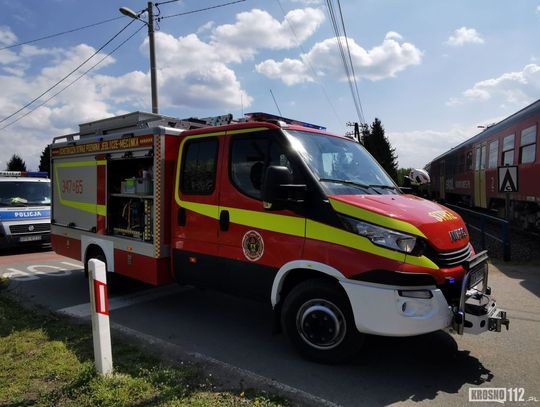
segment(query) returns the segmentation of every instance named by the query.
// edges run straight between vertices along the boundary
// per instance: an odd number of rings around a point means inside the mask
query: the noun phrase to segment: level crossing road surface
[[[484,388],[523,388],[524,402],[518,403],[507,400],[505,405],[540,405],[540,267],[498,263],[490,266],[490,285],[499,304],[509,311],[510,329],[497,334],[489,332],[478,336],[467,335],[460,337],[443,331],[411,338],[392,338],[368,337],[362,354],[347,365],[330,366],[312,363],[301,359],[289,345],[284,335],[271,334],[272,318],[270,306],[214,292],[172,285],[156,288],[128,280],[112,281],[109,290],[110,319],[113,324],[141,337],[158,339],[153,344],[169,344],[191,354],[198,354],[264,377],[314,396],[313,403],[349,406],[405,405],[409,404],[451,406],[469,405],[469,389]],[[0,274],[11,279],[8,289],[24,301],[41,305],[51,310],[82,318],[89,318],[88,285],[80,262],[57,255],[52,250],[0,252]]]

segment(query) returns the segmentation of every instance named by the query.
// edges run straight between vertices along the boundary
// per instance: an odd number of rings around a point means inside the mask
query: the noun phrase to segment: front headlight
[[[339,215],[346,226],[348,230],[359,235],[368,238],[373,243],[379,246],[409,254],[412,253],[416,246],[417,238],[413,236],[361,221],[347,216]]]

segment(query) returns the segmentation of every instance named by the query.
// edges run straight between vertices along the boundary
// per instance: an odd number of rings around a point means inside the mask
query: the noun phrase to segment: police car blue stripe
[[[0,220],[14,220],[35,219],[43,219],[50,218],[50,209],[33,209],[29,210],[0,210]]]

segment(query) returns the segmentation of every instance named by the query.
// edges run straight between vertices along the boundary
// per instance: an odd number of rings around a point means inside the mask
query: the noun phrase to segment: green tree
[[[410,172],[413,169],[411,168],[399,168],[397,172],[397,182],[399,186],[405,186],[405,176],[409,176]]]
[[[10,159],[7,164],[7,168],[5,168],[9,171],[27,171],[25,162],[22,159],[19,155],[15,154],[13,154],[13,155]]]
[[[40,157],[39,170],[40,171],[47,172],[49,177],[50,177],[50,147],[51,146],[47,145],[42,152]]]
[[[362,141],[365,147],[374,157],[390,176],[397,182],[397,157],[395,153],[395,148],[393,148],[385,135],[385,131],[381,121],[376,117],[375,119],[370,128],[371,129],[367,129],[367,125],[364,125],[362,129]]]
[[[360,126],[360,142],[369,150],[367,146],[369,142],[370,131],[369,126],[367,123],[361,123]]]

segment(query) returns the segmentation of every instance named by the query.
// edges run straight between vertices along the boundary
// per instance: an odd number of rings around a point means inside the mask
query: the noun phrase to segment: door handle
[[[229,216],[229,212],[227,210],[223,210],[222,212],[221,210],[219,222],[220,224],[220,230],[223,231],[228,231],[229,227],[230,220]]]
[[[177,222],[178,226],[185,226],[186,224],[186,212],[185,208],[181,207],[182,208],[179,208],[177,215]]]

